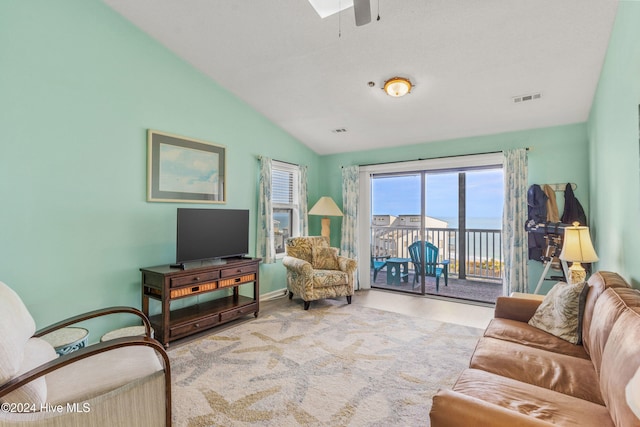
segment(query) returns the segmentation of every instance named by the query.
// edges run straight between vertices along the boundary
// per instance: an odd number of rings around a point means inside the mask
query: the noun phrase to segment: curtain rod
[[[446,156],[435,157],[429,158],[423,158],[404,160],[376,163],[362,164],[357,166],[369,166],[382,165],[407,162],[416,161],[431,160],[448,158],[463,157],[477,155],[494,154],[503,153],[502,149],[501,151],[485,152],[479,153],[465,154]],[[530,147],[525,147],[525,151],[530,151]],[[341,166],[342,169],[346,166]]]
[[[277,161],[278,162],[287,164],[295,166],[301,166],[298,164],[281,160],[276,159],[272,159],[273,161]],[[261,160],[264,156],[259,155],[257,156],[256,156],[258,160]]]

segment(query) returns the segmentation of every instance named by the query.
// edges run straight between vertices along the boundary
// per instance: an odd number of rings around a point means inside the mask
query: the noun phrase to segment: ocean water
[[[501,230],[502,226],[502,218],[490,217],[470,217],[466,219],[466,229],[480,229]],[[458,218],[457,217],[453,218],[438,218],[448,223],[448,228],[458,228]]]

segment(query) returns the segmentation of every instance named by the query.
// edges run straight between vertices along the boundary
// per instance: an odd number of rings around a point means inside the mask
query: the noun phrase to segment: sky
[[[487,228],[491,225],[499,228],[502,215],[503,197],[503,173],[501,169],[466,171],[467,228]],[[420,174],[405,176],[377,177],[372,180],[372,215],[383,215],[420,214]],[[426,193],[426,212],[427,216],[449,221],[449,227],[457,226],[458,208],[458,172],[453,172],[427,174]]]

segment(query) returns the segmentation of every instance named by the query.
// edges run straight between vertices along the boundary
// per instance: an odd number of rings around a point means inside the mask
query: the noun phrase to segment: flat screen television
[[[177,229],[176,264],[184,269],[184,264],[196,261],[218,264],[223,264],[225,258],[240,257],[248,254],[249,238],[249,210],[221,209],[211,209],[177,208]]]

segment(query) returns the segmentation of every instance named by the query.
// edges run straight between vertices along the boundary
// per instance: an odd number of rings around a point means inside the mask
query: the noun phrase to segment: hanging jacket
[[[587,219],[583,207],[575,196],[572,188],[570,183],[567,183],[565,190],[565,202],[563,214],[561,218],[562,223],[571,224],[576,221],[581,225],[586,226],[587,224]]]
[[[528,212],[528,217],[527,224],[530,226],[537,224],[545,223],[547,220],[547,213],[546,204],[548,199],[544,192],[539,185],[535,184],[529,187],[527,196]],[[528,232],[528,257],[532,260],[542,261],[544,249],[546,245],[543,234]]]
[[[543,185],[543,190],[547,198],[546,206],[547,210],[547,222],[558,223],[560,220],[559,210],[557,205],[555,192],[552,187],[547,184]]]

